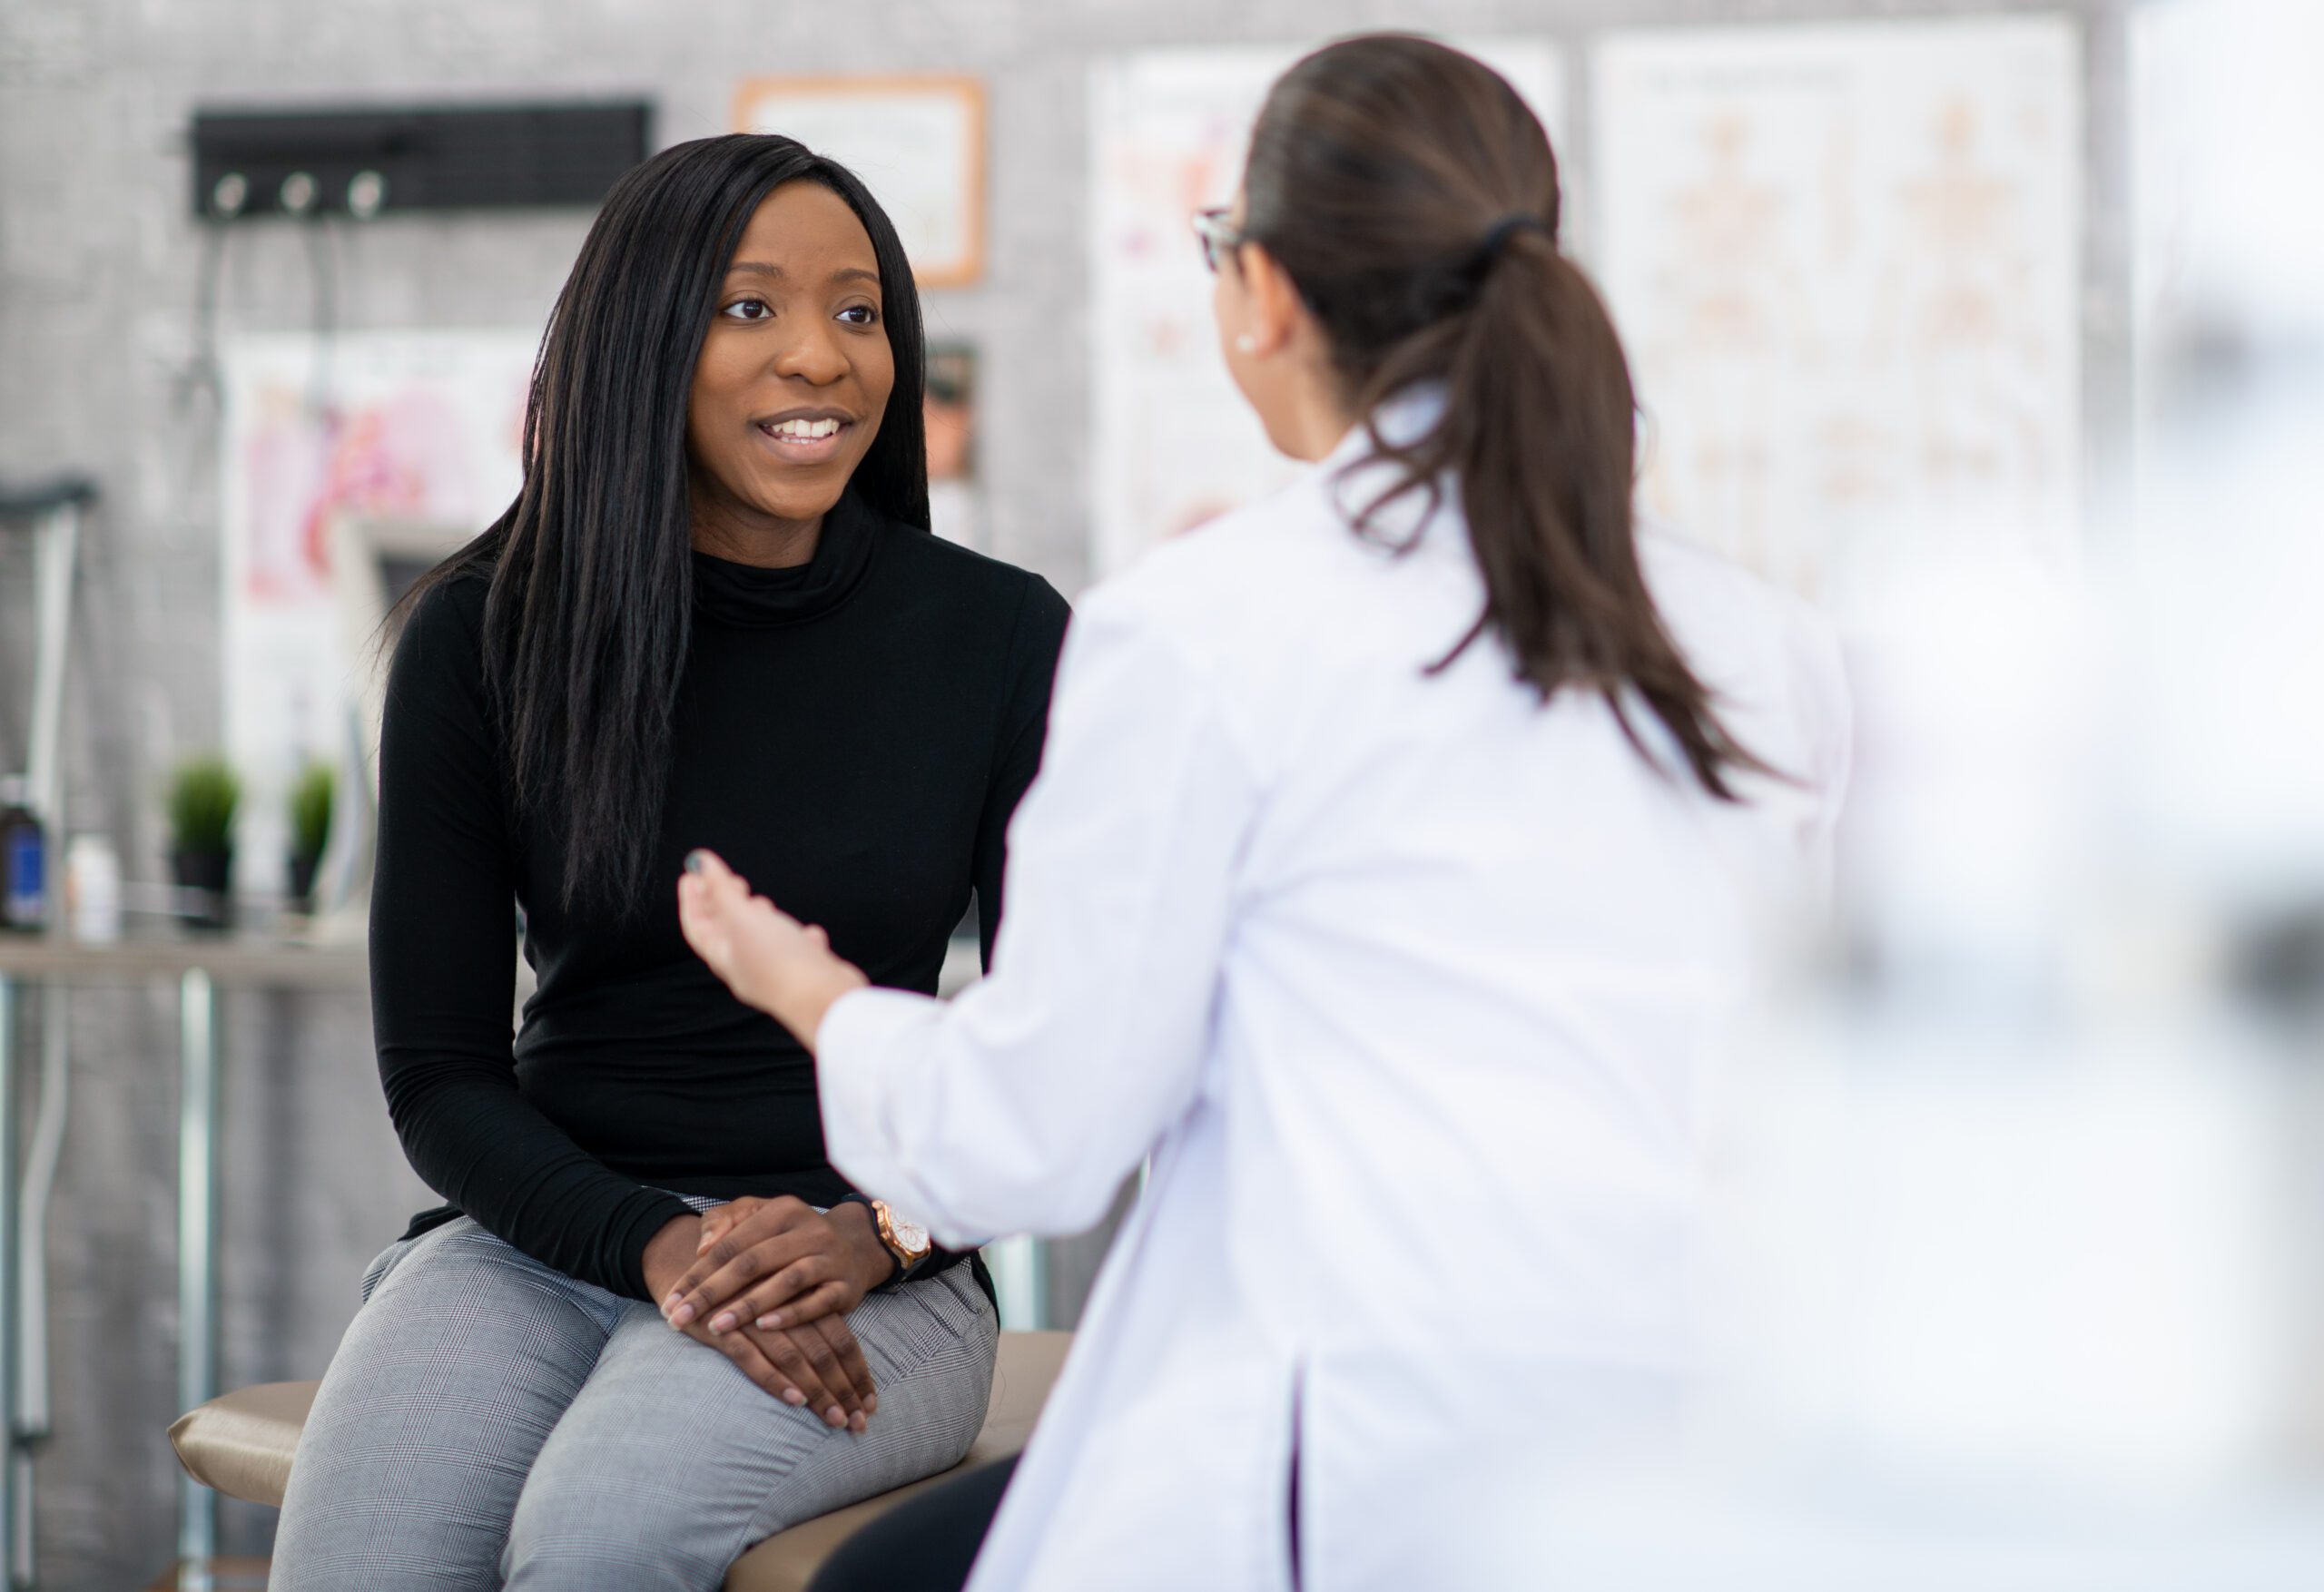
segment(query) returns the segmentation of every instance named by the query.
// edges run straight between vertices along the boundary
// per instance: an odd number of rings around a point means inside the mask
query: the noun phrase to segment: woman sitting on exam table
[[[885,981],[931,991],[972,890],[987,925],[999,920],[1003,827],[1038,763],[1065,604],[1040,578],[943,542],[929,531],[920,306],[894,228],[855,177],[785,137],[735,135],[675,145],[633,170],[609,193],[556,307],[532,386],[521,493],[504,518],[412,597],[387,687],[371,946],[375,1029],[388,1106],[414,1168],[446,1201],[375,1261],[297,1450],[271,1573],[284,1592],[428,1588],[711,1592],[749,1545],[785,1527],[956,1464],[988,1413],[998,1317],[972,1258],[931,1248],[909,1214],[863,1199],[824,1155],[809,1056],[775,1024],[735,1000],[685,947],[665,881],[693,845],[740,848]],[[665,1318],[657,1302],[699,1252],[729,1241],[813,1282],[785,1323]],[[540,976],[512,1047],[513,901],[526,909],[525,954]]]
[[[1834,639],[1806,611],[1705,555],[1633,534],[1633,389],[1600,300],[1559,244],[1558,172],[1541,124],[1503,79],[1467,55],[1411,37],[1337,43],[1291,68],[1265,103],[1235,209],[1200,218],[1224,359],[1276,447],[1317,467],[1287,489],[1169,545],[1086,597],[1068,633],[1044,766],[1009,830],[1009,911],[988,979],[950,1004],[881,987],[714,856],[694,857],[678,889],[685,935],[722,978],[811,1046],[833,1162],[950,1239],[1084,1227],[1142,1157],[1153,1157],[1144,1196],[1116,1242],[1040,1427],[1010,1479],[970,1474],[897,1511],[917,1567],[867,1551],[844,1585],[919,1587],[940,1560],[957,1579],[1006,1480],[970,1583],[978,1590],[1548,1587],[1556,1467],[1651,1428],[1689,1368],[1689,1253],[1700,1217],[1699,1146],[1722,1028],[1747,988],[1770,889],[1811,880],[1836,812],[1847,754],[1847,705]],[[741,1292],[744,1314],[780,1301],[697,1263],[683,1286],[700,1309]]]

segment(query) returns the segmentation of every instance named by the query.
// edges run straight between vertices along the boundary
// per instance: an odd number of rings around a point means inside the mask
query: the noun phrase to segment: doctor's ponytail
[[[1544,700],[1568,687],[1601,694],[1633,743],[1646,750],[1634,709],[1641,703],[1668,732],[1696,780],[1717,797],[1734,800],[1733,772],[1765,767],[1730,735],[1657,613],[1640,567],[1632,525],[1635,401],[1627,362],[1607,311],[1587,278],[1558,247],[1561,194],[1555,159],[1538,120],[1504,79],[1471,57],[1421,38],[1374,34],[1333,44],[1302,61],[1275,84],[1253,134],[1242,235],[1281,264],[1326,335],[1349,407],[1366,417],[1404,390],[1433,385],[1445,395],[1442,418],[1422,437],[1372,437],[1374,452],[1398,467],[1396,484],[1354,511],[1358,533],[1372,536],[1387,504],[1454,480],[1487,595],[1482,613],[1439,668],[1490,635]]]

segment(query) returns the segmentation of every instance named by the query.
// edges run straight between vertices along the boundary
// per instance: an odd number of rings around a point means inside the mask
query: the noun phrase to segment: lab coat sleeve
[[[833,1164],[859,1186],[926,1223],[942,1243],[960,1244],[1002,1233],[1078,1232],[1098,1220],[1120,1183],[1196,1096],[1240,854],[1255,807],[1258,782],[1224,713],[1221,693],[1186,644],[1133,603],[1100,591],[1072,619],[1060,664],[1044,765],[1009,828],[1008,907],[989,977],[948,1005],[912,993],[876,988],[848,994],[829,1010],[816,1037],[826,1147]]]

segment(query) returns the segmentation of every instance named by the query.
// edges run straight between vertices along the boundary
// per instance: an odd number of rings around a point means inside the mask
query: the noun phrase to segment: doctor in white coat
[[[1337,43],[1290,70],[1266,101],[1236,211],[1200,218],[1226,361],[1277,447],[1316,466],[1291,487],[1158,550],[1083,601],[1061,662],[1045,766],[1010,829],[1008,907],[990,977],[950,1004],[881,988],[706,855],[680,885],[688,938],[741,997],[773,1014],[815,1049],[829,1153],[852,1180],[950,1242],[1086,1228],[1146,1156],[1152,1175],[1105,1265],[1060,1381],[976,1559],[976,1590],[1532,1587],[1551,1574],[1558,1469],[1638,1441],[1687,1376],[1707,1110],[1722,1041],[1770,929],[1769,901],[1817,871],[1847,763],[1847,706],[1834,640],[1807,611],[1708,556],[1633,534],[1633,397],[1622,352],[1597,296],[1558,246],[1559,181],[1543,130],[1508,84],[1472,58],[1414,38]],[[761,1282],[747,1308],[779,1312],[800,1286]],[[696,1292],[703,1309],[738,1292],[724,1273]]]

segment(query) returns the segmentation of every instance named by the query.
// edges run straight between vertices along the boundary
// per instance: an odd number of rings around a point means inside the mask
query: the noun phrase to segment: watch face
[[[931,1234],[926,1227],[898,1215],[891,1209],[889,1220],[890,1229],[895,1246],[906,1253],[916,1257],[927,1252],[931,1246]]]

